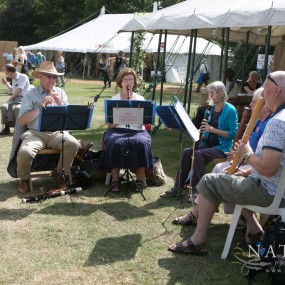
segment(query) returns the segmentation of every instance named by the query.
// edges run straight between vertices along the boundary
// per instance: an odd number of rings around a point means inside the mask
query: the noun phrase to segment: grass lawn
[[[159,198],[159,194],[169,189],[173,184],[173,178],[177,169],[181,149],[192,144],[188,134],[184,134],[180,143],[180,131],[164,129],[162,126],[152,139],[153,153],[161,158],[165,173],[168,177],[167,185],[160,187],[148,187],[144,192],[146,201],[138,194],[124,193],[104,195],[109,188],[101,182],[94,182],[92,186],[78,195],[64,196],[38,203],[26,204],[21,203],[22,196],[17,192],[18,180],[10,177],[6,171],[12,140],[12,135],[0,137],[1,146],[0,153],[1,164],[0,193],[0,243],[0,284],[10,285],[59,284],[67,285],[120,284],[241,284],[247,283],[240,271],[242,266],[236,263],[231,251],[227,260],[223,262],[220,258],[227,233],[230,216],[224,215],[222,209],[215,216],[209,230],[208,255],[204,257],[174,255],[166,249],[172,243],[188,237],[194,231],[193,227],[179,227],[171,224],[172,219],[188,211],[191,205],[186,202],[180,203],[180,199]],[[72,132],[75,137],[94,144],[93,149],[100,150],[102,135],[105,129],[103,109],[104,100],[114,94],[114,88],[104,90],[95,106],[91,127],[87,130]],[[77,80],[73,79],[65,87],[71,104],[88,104],[101,90],[102,82]],[[53,181],[47,177],[34,180],[34,190],[38,192],[54,189]],[[163,102],[169,103],[175,93],[176,86],[166,86]],[[2,84],[0,88],[0,103],[5,102],[8,97]],[[195,110],[200,98],[193,94],[191,112]],[[242,233],[236,232],[234,243],[243,238]],[[265,284],[259,276],[255,284]]]

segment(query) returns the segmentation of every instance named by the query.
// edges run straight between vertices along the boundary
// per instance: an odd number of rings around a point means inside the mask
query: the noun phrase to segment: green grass
[[[180,132],[175,130],[170,131],[162,127],[152,138],[153,153],[161,158],[164,170],[168,177],[167,185],[160,187],[148,187],[144,193],[146,201],[139,194],[127,193],[104,195],[109,187],[100,182],[94,182],[92,186],[79,195],[65,196],[43,201],[42,203],[26,204],[21,203],[22,196],[17,193],[18,180],[11,178],[6,171],[12,139],[12,135],[0,137],[1,144],[0,155],[1,162],[0,195],[0,218],[1,222],[0,233],[0,284],[10,285],[59,284],[69,285],[120,284],[247,284],[240,271],[241,265],[232,263],[236,260],[231,256],[224,262],[220,258],[228,229],[229,217],[220,212],[216,214],[209,230],[208,256],[202,257],[175,255],[166,250],[171,243],[188,237],[194,231],[193,227],[178,227],[171,224],[173,218],[188,211],[191,205],[186,202],[180,203],[179,199],[161,199],[158,195],[173,186],[173,178],[177,169],[181,149],[191,144],[189,136],[184,134],[179,142]],[[93,150],[101,150],[101,140],[104,129],[103,101],[114,94],[114,89],[105,89],[97,103],[96,102],[90,130],[73,132],[75,137],[94,144]],[[64,88],[69,96],[69,102],[74,104],[92,102],[94,97],[101,90],[102,82],[72,80]],[[54,189],[53,180],[40,178],[34,181],[34,191]],[[0,85],[0,103],[6,101],[8,96],[4,94],[3,85]],[[194,96],[192,113],[200,99]],[[173,94],[166,93],[164,99],[169,103]],[[235,236],[236,241],[244,237],[238,232]],[[260,280],[256,284],[262,284]],[[179,205],[178,209],[173,211]]]

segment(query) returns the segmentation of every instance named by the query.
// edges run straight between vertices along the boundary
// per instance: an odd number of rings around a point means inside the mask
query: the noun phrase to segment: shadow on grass
[[[0,220],[15,221],[21,220],[26,218],[30,215],[36,211],[36,209],[31,209],[32,208],[28,209],[0,209]]]
[[[113,216],[116,220],[120,221],[132,219],[140,218],[153,215],[153,214],[147,211],[141,209],[126,202],[122,202],[106,203],[99,205],[88,203],[78,203],[78,200],[70,197],[74,203],[70,202],[62,203],[63,202],[58,203],[48,206],[41,210],[37,211],[37,214],[55,215],[74,216],[88,216],[99,210],[106,213],[111,216]]]
[[[19,180],[13,179],[13,180],[6,183],[0,183],[0,190],[1,188],[0,195],[0,202],[4,202],[4,201],[8,200],[8,199],[18,195],[20,196],[20,192],[19,194],[18,191]]]
[[[101,265],[108,264],[120,261],[124,261],[134,259],[137,251],[140,244],[141,238],[141,234],[135,234],[131,235],[127,235],[119,237],[109,238],[104,238],[98,241],[89,257],[84,266],[96,266]]]

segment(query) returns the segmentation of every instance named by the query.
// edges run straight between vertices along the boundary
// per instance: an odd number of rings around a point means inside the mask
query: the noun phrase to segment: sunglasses
[[[266,78],[270,80],[272,82],[277,86],[278,86],[278,85],[274,79],[272,78],[270,74],[268,74]]]
[[[51,79],[57,79],[57,76],[55,75],[45,74],[41,74],[44,75],[46,78]]]

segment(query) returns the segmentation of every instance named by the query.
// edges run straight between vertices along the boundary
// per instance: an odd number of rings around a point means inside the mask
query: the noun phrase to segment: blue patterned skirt
[[[119,128],[111,128],[106,130],[103,137],[103,142],[105,149],[105,165],[106,169],[110,170],[114,167],[122,169],[127,168],[133,170],[138,168],[143,167],[153,170],[153,158],[151,150],[151,138],[148,132],[145,130],[138,131],[129,129]]]

